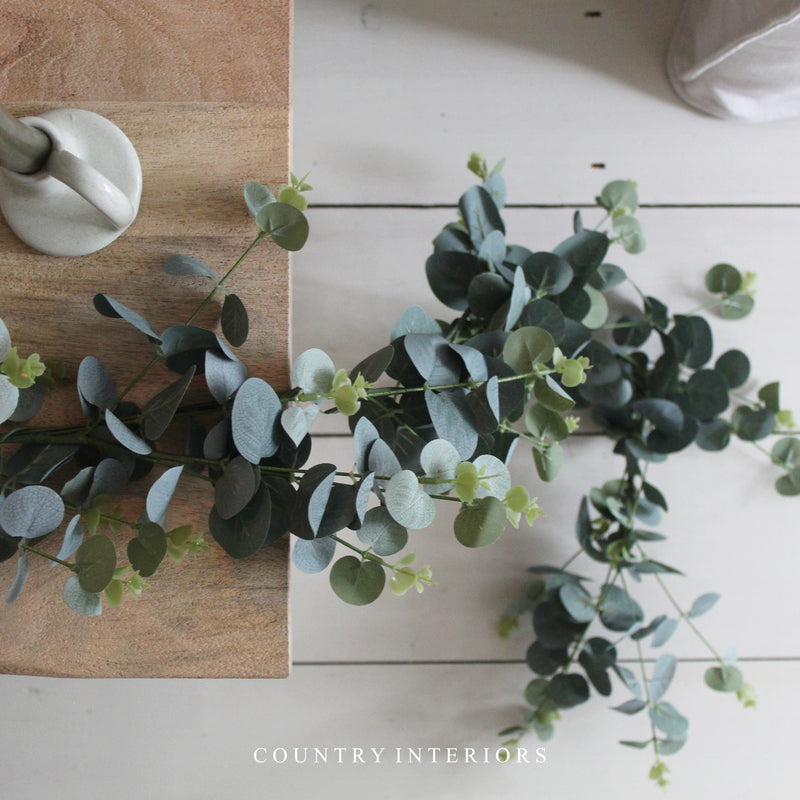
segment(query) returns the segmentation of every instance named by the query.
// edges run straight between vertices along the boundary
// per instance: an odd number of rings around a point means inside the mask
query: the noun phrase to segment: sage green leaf
[[[56,492],[48,487],[33,485],[17,489],[5,497],[0,507],[0,529],[10,536],[28,539],[34,539],[52,532],[61,524],[65,511],[64,502]]]
[[[220,322],[223,334],[233,347],[241,347],[247,339],[249,331],[249,320],[246,308],[239,295],[231,293],[226,296],[221,311]]]
[[[75,553],[75,571],[81,588],[85,591],[91,593],[99,593],[103,591],[113,577],[116,566],[116,553],[114,545],[110,538],[103,534],[96,534],[85,539]]]
[[[228,358],[211,349],[207,349],[205,353],[204,369],[206,383],[215,401],[222,405],[237,391],[248,376],[247,366],[241,360]]]
[[[644,741],[620,740],[619,744],[636,749],[644,749],[652,745],[652,741],[653,740],[649,739]]]
[[[708,612],[717,602],[720,598],[720,595],[716,593],[707,593],[698,597],[693,603],[688,613],[688,617],[697,617]]]
[[[376,600],[383,590],[386,580],[384,568],[370,560],[361,560],[354,556],[344,556],[335,563],[330,572],[330,583],[333,590],[341,600],[353,605],[366,605]]]
[[[471,281],[477,274],[483,271],[480,263],[474,255],[468,252],[446,251],[432,253],[426,261],[425,269],[428,282],[433,293],[439,300],[447,306],[459,311],[464,311],[468,306],[468,292]]]
[[[668,702],[660,702],[651,706],[649,712],[651,720],[656,727],[673,739],[680,739],[686,736],[689,724],[687,719],[682,715]]]
[[[565,709],[574,707],[588,700],[590,690],[586,679],[581,675],[574,673],[561,673],[551,678],[548,688],[548,695],[558,708]]]
[[[146,578],[154,574],[167,552],[167,535],[161,526],[154,522],[146,522],[139,527],[136,537],[128,542],[127,549],[127,555],[132,568],[138,571],[141,576]]]
[[[704,675],[705,682],[711,689],[721,692],[737,692],[742,688],[744,681],[741,671],[734,665],[727,664],[720,666],[714,666],[707,669]]]
[[[646,241],[641,224],[635,217],[622,214],[613,218],[612,226],[620,242],[627,253],[634,254],[638,254],[642,252],[646,249]]]
[[[563,311],[554,302],[544,299],[535,299],[526,305],[521,314],[519,321],[522,326],[544,329],[550,334],[555,342],[560,342],[564,337],[566,329],[566,321]]]
[[[722,354],[717,360],[715,364],[714,369],[721,374],[725,379],[729,389],[734,389],[740,387],[748,380],[750,373],[750,362],[747,356],[740,350],[732,349]]]
[[[309,225],[306,217],[300,210],[289,204],[276,201],[263,206],[258,211],[256,218],[257,225],[264,233],[269,235],[277,245],[288,251],[299,251],[305,244],[309,234]]]
[[[534,364],[544,364],[552,359],[555,344],[552,335],[542,328],[534,327],[522,327],[512,332],[507,339],[503,348],[503,360],[518,374],[528,374],[533,368]]]
[[[654,667],[653,677],[648,684],[648,695],[651,703],[657,703],[666,693],[674,677],[677,666],[677,659],[673,654],[667,653],[660,656],[657,660]]]
[[[725,299],[725,300],[719,307],[719,311],[721,316],[726,319],[733,320],[741,319],[749,315],[753,309],[755,304],[754,298],[749,294],[741,293],[737,293]]]
[[[555,479],[560,471],[563,461],[563,448],[557,443],[553,443],[541,449],[536,449],[532,450],[534,462],[539,476],[544,482],[549,482]]]
[[[416,530],[428,527],[432,522],[435,516],[435,505],[433,500],[421,489],[416,475],[409,470],[402,470],[392,476],[385,488],[385,501],[387,510],[394,520],[405,528]]]
[[[216,283],[218,279],[217,274],[210,268],[200,261],[192,257],[181,254],[176,254],[169,257],[163,265],[163,271],[167,274],[180,277],[191,276],[200,276],[209,278]]]
[[[360,541],[381,557],[391,556],[403,549],[408,543],[408,533],[406,528],[395,521],[384,506],[377,506],[367,511],[361,527],[357,530],[357,535]]]
[[[139,314],[135,312],[123,304],[104,294],[96,294],[93,301],[97,311],[104,316],[110,318],[121,318],[141,332],[150,340],[158,345],[161,341],[150,323]]]
[[[705,276],[705,285],[707,290],[713,294],[721,294],[732,295],[739,291],[743,281],[743,277],[739,270],[730,264],[721,263],[713,266],[709,269]]]
[[[581,321],[583,325],[590,329],[595,330],[600,328],[607,322],[609,314],[609,309],[608,304],[603,294],[589,286],[585,286],[584,290],[588,294],[591,301],[591,305],[590,310]]]
[[[336,371],[333,361],[325,352],[317,348],[312,348],[300,354],[293,363],[291,370],[291,379],[294,385],[301,389],[304,393],[313,394],[326,394],[330,392]]]
[[[532,435],[541,440],[548,440],[556,443],[568,437],[569,431],[566,423],[562,416],[541,403],[537,403],[530,406],[526,412],[525,419],[526,427]]]
[[[271,203],[275,203],[276,199],[273,193],[265,185],[255,182],[248,182],[244,184],[244,197],[247,207],[254,218],[256,218],[263,207]]]
[[[782,496],[793,496],[800,495],[800,467],[795,467],[785,475],[778,478],[775,483],[776,489]]]
[[[475,548],[486,546],[495,542],[501,537],[505,529],[506,515],[505,508],[502,502],[492,495],[474,500],[470,505],[463,505],[454,522],[454,530],[456,538],[463,546]]]
[[[184,467],[181,465],[167,469],[151,486],[146,497],[146,512],[148,519],[152,522],[163,525],[167,510],[176,489]]]
[[[413,305],[405,310],[401,315],[394,327],[390,339],[391,342],[410,333],[433,334],[437,334],[441,333],[441,328],[438,322],[426,312],[418,305]]]
[[[534,385],[534,395],[542,406],[555,412],[569,411],[574,407],[575,401],[549,374],[543,378],[537,379]]]
[[[476,249],[480,248],[485,238],[495,231],[505,234],[505,227],[496,205],[489,192],[481,186],[472,186],[459,198],[459,208],[463,219],[467,227],[471,241]]]
[[[382,377],[392,360],[394,355],[394,349],[391,345],[387,345],[361,361],[351,370],[350,375],[351,380],[355,381],[360,374],[367,383],[374,383]]]
[[[541,295],[558,295],[567,289],[574,277],[574,271],[567,260],[555,253],[545,252],[537,252],[530,255],[523,263],[522,267],[527,283],[531,286]]]
[[[447,341],[441,335],[421,334],[408,334],[404,340],[405,350],[415,368],[426,382],[432,386],[446,385],[458,382],[462,369],[462,363]]]
[[[526,687],[524,694],[526,701],[535,708],[537,708],[547,701],[548,697],[547,692],[549,682],[544,678],[535,678],[530,681]]]
[[[784,437],[775,442],[771,451],[771,458],[774,464],[785,467],[790,470],[800,467],[800,441],[792,437]]]
[[[88,592],[81,587],[77,576],[71,576],[66,583],[63,592],[63,598],[68,607],[77,613],[89,617],[98,616],[102,614],[102,603],[101,594]]]
[[[755,441],[765,438],[775,431],[776,423],[775,415],[767,408],[753,409],[743,406],[736,409],[734,416],[734,421],[736,432],[740,439],[747,441]]]
[[[433,484],[427,483],[422,485],[423,490],[430,494],[437,494],[442,493],[452,488],[452,482],[455,478],[456,468],[462,460],[458,451],[449,441],[442,439],[436,439],[427,443],[420,454],[420,465],[426,478],[433,478],[440,482]]]
[[[610,630],[618,632],[626,632],[634,625],[643,621],[644,615],[640,605],[621,587],[614,585],[605,585],[601,592],[602,599],[599,605],[600,618],[603,625]]]
[[[166,431],[182,401],[195,373],[195,368],[191,367],[183,376],[160,392],[146,403],[143,409],[141,419],[141,430],[145,437],[151,441],[158,439]]]
[[[309,540],[297,538],[292,551],[292,561],[299,570],[308,574],[316,574],[326,569],[332,560],[336,549],[336,541],[330,537]]]
[[[724,378],[717,372],[711,369],[703,369],[695,372],[690,378],[686,386],[686,409],[693,416],[700,420],[709,420],[721,413],[728,407],[729,401],[728,387]]]
[[[569,237],[558,245],[553,252],[563,257],[572,267],[575,275],[574,282],[581,286],[585,284],[602,263],[608,250],[610,241],[605,234],[589,229],[584,229]]]
[[[241,456],[237,456],[226,465],[223,474],[217,479],[214,488],[215,507],[218,515],[224,520],[230,519],[244,510],[253,497],[260,484],[253,465]]]
[[[617,265],[605,263],[600,265],[596,271],[589,279],[588,284],[596,290],[605,292],[615,288],[622,284],[627,278],[625,271]]]
[[[580,622],[587,623],[592,621],[596,613],[593,597],[576,581],[563,583],[559,589],[559,597],[566,610],[575,621]]]
[[[6,595],[6,603],[13,603],[18,598],[27,582],[29,575],[29,568],[27,552],[20,549],[17,561],[17,568],[14,579]]]
[[[606,185],[596,200],[600,206],[604,208],[612,214],[618,212],[631,215],[638,211],[639,205],[637,186],[635,182],[628,180],[614,180]]]
[[[112,378],[108,372],[98,359],[92,356],[88,356],[82,360],[79,366],[76,380],[78,392],[81,400],[102,411],[108,408],[113,408],[117,402],[117,391]]]
[[[253,464],[258,464],[262,458],[267,458],[275,454],[279,446],[279,440],[276,423],[282,409],[281,401],[270,385],[260,378],[248,378],[237,391],[233,404],[231,419],[233,441],[239,453]]]
[[[265,542],[269,529],[272,510],[271,495],[263,481],[253,497],[244,509],[232,518],[225,520],[219,515],[215,507],[210,511],[208,524],[210,532],[217,543],[233,558],[245,558],[257,552]]]
[[[426,390],[424,396],[427,409],[437,436],[452,443],[461,456],[462,460],[466,460],[472,457],[478,444],[479,436],[475,426],[475,422],[463,391],[457,390],[448,390],[437,392]]]
[[[105,423],[109,431],[117,441],[127,449],[136,454],[141,455],[149,455],[152,451],[151,445],[125,425],[111,410],[107,408],[104,415]]]

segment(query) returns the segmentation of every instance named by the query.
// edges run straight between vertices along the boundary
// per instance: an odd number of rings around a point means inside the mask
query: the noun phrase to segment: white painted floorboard
[[[294,352],[321,345],[345,368],[384,343],[396,318],[408,304],[421,303],[433,315],[449,313],[428,294],[423,268],[434,234],[454,216],[454,204],[471,179],[463,166],[472,149],[508,159],[509,201],[554,207],[508,210],[511,240],[548,250],[569,233],[573,205],[585,206],[613,178],[635,178],[645,204],[675,208],[645,208],[640,215],[649,241],[645,255],[617,259],[644,289],[683,311],[703,303],[702,276],[709,265],[724,260],[760,274],[756,313],[739,324],[713,320],[718,352],[737,346],[755,356],[750,390],[780,377],[786,403],[800,411],[800,379],[790,342],[800,281],[796,260],[800,212],[799,120],[759,126],[719,122],[682,106],[667,83],[662,61],[680,0],[372,0],[296,0],[294,72],[294,164],[315,186],[311,210],[312,239],[294,261]],[[347,798],[358,795],[478,800],[532,796],[626,798],[649,796],[651,754],[620,747],[618,738],[648,738],[643,719],[607,710],[627,698],[622,691],[565,714],[541,764],[498,764],[393,763],[393,748],[459,748],[496,748],[498,730],[516,721],[530,672],[521,662],[529,639],[523,631],[502,642],[496,635],[496,618],[526,579],[525,566],[538,561],[562,561],[574,551],[573,521],[580,494],[618,470],[604,440],[582,438],[573,442],[561,481],[535,490],[550,516],[478,553],[459,547],[445,523],[417,535],[419,561],[432,563],[438,584],[421,595],[381,598],[373,608],[346,607],[329,590],[326,576],[292,575],[293,674],[286,681],[74,681],[1,676],[4,730],[0,738],[0,796],[18,800],[152,797],[156,800]],[[669,698],[692,721],[686,750],[669,759],[672,797],[683,799],[785,797],[795,758],[794,721],[800,705],[800,635],[795,622],[798,502],[775,496],[769,464],[754,450],[738,444],[730,454],[694,454],[652,472],[671,504],[659,557],[689,573],[669,583],[681,604],[708,590],[724,595],[717,607],[698,622],[718,648],[738,643],[745,673],[760,695],[754,712],[702,685],[706,661],[682,661]],[[269,764],[276,748],[343,748],[343,764]],[[314,445],[318,456],[348,463],[348,442],[321,436]],[[681,659],[705,659],[707,654],[694,638],[679,632],[671,644]],[[354,748],[387,748],[383,764],[352,764]],[[643,589],[648,612],[665,610],[655,586]],[[522,478],[532,472],[523,453],[515,455],[514,470]],[[254,762],[257,747],[269,763]]]

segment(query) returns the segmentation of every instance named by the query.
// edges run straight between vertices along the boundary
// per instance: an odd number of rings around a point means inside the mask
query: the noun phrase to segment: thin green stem
[[[23,542],[19,543],[19,549],[32,553],[48,560],[66,567],[71,571],[75,571],[75,565],[39,550]]]

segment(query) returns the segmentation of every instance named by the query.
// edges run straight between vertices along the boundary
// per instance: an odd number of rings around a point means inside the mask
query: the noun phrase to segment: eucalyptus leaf
[[[262,481],[253,497],[243,510],[231,518],[226,520],[219,515],[216,508],[212,508],[208,519],[209,530],[217,543],[233,558],[245,558],[257,552],[265,542],[269,529],[272,510],[271,496],[266,486]]]
[[[246,308],[239,295],[233,293],[226,295],[221,311],[220,322],[223,334],[233,347],[239,347],[244,344],[247,339],[249,331],[249,320]]]
[[[652,647],[661,647],[668,641],[679,627],[679,619],[665,618],[655,629],[651,643]]]
[[[102,614],[102,601],[100,593],[88,592],[81,587],[78,576],[71,576],[66,583],[63,592],[63,598],[69,608],[79,614],[89,617],[98,616]]]
[[[319,407],[315,405],[306,407],[296,406],[289,406],[282,411],[280,418],[281,427],[286,433],[295,445],[299,446],[305,437],[309,434],[311,426],[319,411]]]
[[[84,539],[84,527],[82,523],[80,514],[75,514],[67,525],[61,547],[56,557],[61,560],[67,560],[77,551]],[[52,566],[56,566],[56,562],[52,562]]]
[[[245,364],[237,359],[232,359],[209,348],[204,355],[204,370],[206,383],[215,401],[221,405],[225,403],[240,387],[248,377],[248,370]]]
[[[108,536],[101,534],[97,534],[84,539],[75,554],[75,570],[80,587],[86,592],[92,594],[102,592],[111,580],[116,568],[116,553],[114,545]]]
[[[532,449],[533,457],[537,472],[542,481],[549,482],[555,480],[559,473],[563,462],[563,450],[560,444],[555,442],[540,449]]]
[[[532,254],[524,261],[522,268],[527,282],[541,295],[557,295],[567,289],[574,277],[574,272],[568,261],[555,253],[545,252],[537,252]]]
[[[222,520],[228,520],[242,512],[252,499],[260,483],[252,464],[242,457],[238,455],[226,465],[222,475],[217,480],[214,487],[214,497],[216,512]]]
[[[748,358],[742,351],[733,349],[725,352],[718,358],[713,368],[721,374],[725,379],[729,389],[735,389],[740,387],[748,380],[750,373],[750,362]]]
[[[503,360],[518,374],[526,374],[530,372],[535,364],[544,364],[552,359],[555,344],[552,335],[542,328],[534,327],[522,327],[512,332],[506,341],[503,350]]]
[[[686,736],[688,729],[688,720],[681,714],[668,702],[659,702],[650,707],[650,718],[655,726],[670,737],[674,739],[679,739]]]
[[[218,279],[217,274],[210,268],[195,258],[181,254],[176,254],[169,257],[163,264],[163,271],[167,274],[180,277],[191,276],[199,276],[209,278],[216,283]]]
[[[300,538],[296,539],[292,552],[292,560],[295,566],[301,571],[308,574],[319,573],[328,567],[333,558],[336,548],[336,541],[330,537],[324,537],[319,539],[308,540]]]
[[[660,656],[656,661],[652,678],[648,684],[648,692],[650,703],[657,703],[665,694],[670,686],[675,674],[677,665],[677,658],[673,655],[668,653]]]
[[[558,708],[566,709],[574,707],[588,700],[589,696],[589,687],[587,681],[581,675],[574,673],[561,673],[552,678],[548,687],[548,695]]]
[[[704,675],[705,682],[711,689],[721,692],[737,692],[742,688],[744,681],[741,671],[734,665],[725,664],[721,666],[714,666],[707,669]]]
[[[183,376],[164,389],[146,403],[142,411],[141,424],[142,432],[147,439],[153,441],[159,438],[166,431],[182,401],[195,373],[195,368],[191,367]]]
[[[708,291],[714,294],[725,294],[730,295],[738,292],[742,284],[743,278],[741,272],[735,267],[729,264],[723,263],[715,265],[708,270],[705,277],[705,285]]]
[[[562,257],[572,266],[575,276],[574,283],[580,286],[584,285],[601,265],[608,250],[610,241],[605,234],[589,229],[582,229],[559,244],[553,252]]]
[[[239,453],[252,464],[258,464],[262,458],[267,458],[275,454],[279,446],[277,423],[282,407],[281,401],[270,385],[260,378],[247,378],[235,395],[231,416],[231,428],[234,443]]]
[[[108,408],[113,408],[117,402],[117,391],[112,378],[106,369],[96,357],[88,356],[83,359],[79,365],[77,376],[77,388],[81,400],[102,411]]]
[[[105,422],[108,429],[115,439],[125,448],[138,455],[149,455],[152,451],[152,447],[142,437],[135,433],[110,410],[107,408],[104,415]]]
[[[377,506],[367,511],[362,525],[357,532],[357,536],[362,543],[370,547],[373,552],[382,557],[391,556],[403,549],[408,541],[408,533],[406,528],[395,521],[384,506]]]
[[[434,519],[435,513],[435,506],[433,500],[421,489],[415,474],[408,470],[403,470],[392,476],[385,488],[385,499],[387,511],[397,523],[408,529],[416,530],[428,527]]]
[[[710,611],[720,598],[720,595],[716,593],[707,593],[698,597],[693,603],[687,615],[692,618],[700,616]]]
[[[152,522],[163,525],[169,505],[171,501],[184,468],[182,465],[167,469],[151,486],[147,494],[146,503],[146,511],[148,519]]]
[[[150,323],[139,314],[135,312],[123,304],[104,294],[96,294],[93,301],[96,310],[105,317],[114,318],[121,318],[141,332],[152,342],[159,344],[161,340]]]
[[[140,526],[134,539],[130,540],[127,546],[127,554],[132,568],[137,571],[143,577],[149,577],[154,574],[167,552],[167,537],[161,525],[154,522],[146,522]]]
[[[646,247],[646,242],[641,223],[634,217],[623,214],[613,217],[613,229],[626,252],[632,254],[637,254],[643,252]]]
[[[440,482],[434,484],[428,483],[422,485],[423,490],[430,494],[439,494],[452,488],[452,482],[455,478],[456,468],[462,459],[458,451],[449,441],[442,439],[435,439],[425,445],[420,455],[420,464],[426,478],[432,478]]]
[[[742,319],[751,313],[755,304],[754,298],[750,294],[740,293],[736,293],[726,299],[719,305],[719,313],[724,319],[735,320]]]
[[[536,299],[527,304],[521,313],[519,321],[522,326],[526,327],[543,329],[548,332],[556,343],[560,342],[564,337],[566,329],[566,323],[564,312],[552,301],[545,299]]]
[[[394,340],[411,333],[426,334],[438,334],[442,332],[438,322],[418,305],[413,305],[405,310],[396,323],[391,335],[390,342]]]
[[[302,249],[308,239],[309,231],[309,224],[304,214],[291,204],[276,201],[262,206],[256,214],[256,222],[261,231],[270,236],[277,245],[288,251],[296,251]]]
[[[325,395],[331,391],[333,380],[336,371],[333,361],[325,352],[317,348],[312,348],[300,354],[293,363],[291,371],[291,382],[305,393]]]
[[[509,304],[505,322],[503,327],[504,331],[511,331],[518,322],[524,308],[528,303],[531,297],[531,291],[526,281],[523,269],[518,265],[514,272],[513,277],[512,292],[509,300]]]
[[[27,582],[29,575],[29,566],[27,552],[20,549],[17,561],[17,568],[14,579],[6,595],[6,603],[14,603],[23,590]]]
[[[463,393],[458,390],[448,390],[437,392],[426,390],[424,395],[426,406],[435,430],[438,437],[451,442],[457,450],[463,461],[471,458],[474,453],[478,443],[478,435],[472,415]]]
[[[468,296],[469,286],[473,278],[482,271],[480,263],[474,255],[467,252],[449,251],[433,252],[426,262],[426,275],[433,294],[445,305],[456,310],[463,311],[468,307]]]
[[[386,580],[385,572],[381,566],[369,560],[361,560],[354,556],[344,556],[335,563],[330,572],[330,585],[339,598],[352,605],[366,605],[376,600],[383,590]]]
[[[462,545],[473,548],[482,547],[493,543],[501,537],[504,531],[506,520],[506,513],[504,505],[496,497],[488,496],[474,500],[471,504],[462,506],[454,522],[454,530],[456,538]]]
[[[274,194],[265,186],[256,182],[247,182],[244,186],[244,197],[247,207],[254,218],[256,218],[263,207],[276,201]]]
[[[469,233],[470,238],[475,248],[480,248],[485,238],[495,231],[505,234],[505,227],[496,205],[489,192],[481,186],[473,186],[464,193],[459,201],[459,208]]]
[[[10,536],[28,539],[34,539],[52,532],[61,524],[65,511],[64,502],[54,490],[44,486],[31,485],[15,490],[5,497],[0,508],[0,529]]]

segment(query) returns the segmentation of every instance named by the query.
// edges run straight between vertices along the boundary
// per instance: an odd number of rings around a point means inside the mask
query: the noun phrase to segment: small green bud
[[[757,700],[755,689],[752,685],[745,683],[737,692],[737,697],[743,704],[744,708],[755,708]]]
[[[456,494],[462,503],[470,503],[475,499],[480,483],[480,477],[477,468],[471,462],[465,461],[459,464],[456,468],[456,477],[454,483],[454,487]]]
[[[482,180],[486,179],[488,172],[488,166],[485,158],[481,153],[473,152],[470,156],[467,166],[469,170]]]
[[[566,387],[574,387],[586,382],[586,377],[585,370],[592,368],[588,358],[584,356],[580,356],[575,359],[566,358],[563,354],[559,347],[555,347],[553,355],[553,361],[554,369],[562,375],[562,384]]]

